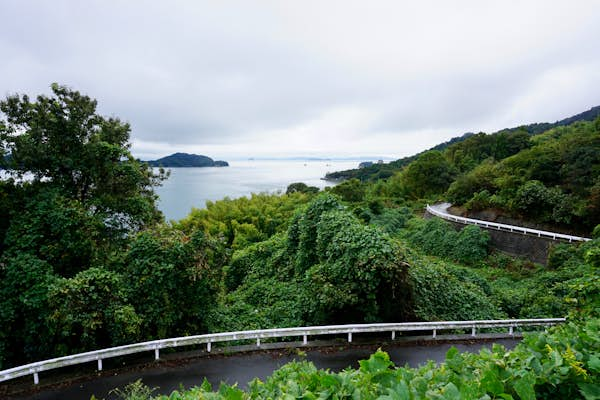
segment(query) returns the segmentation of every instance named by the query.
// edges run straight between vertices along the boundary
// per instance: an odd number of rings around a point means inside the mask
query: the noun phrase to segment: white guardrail
[[[206,344],[208,353],[213,343],[243,340],[256,340],[257,349],[261,344],[261,339],[291,337],[303,337],[303,345],[308,345],[308,337],[316,335],[347,334],[348,342],[352,342],[352,334],[357,333],[380,332],[391,332],[391,337],[394,341],[396,332],[421,331],[432,331],[432,338],[436,338],[437,330],[471,329],[471,337],[475,337],[478,329],[497,328],[508,328],[509,335],[513,335],[515,327],[540,326],[547,327],[564,322],[566,318],[549,318],[545,319],[482,320],[464,321],[388,323],[341,325],[304,327],[242,331],[199,335],[157,340],[115,347],[51,359],[32,363],[0,371],[0,382],[28,375],[33,375],[34,384],[39,384],[39,372],[90,362],[97,362],[97,369],[102,371],[102,360],[104,359],[148,351],[154,351],[155,359],[159,359],[161,349],[202,344]]]
[[[564,240],[569,242],[578,241],[589,241],[592,239],[540,230],[533,229],[511,225],[462,217],[449,214],[439,209],[440,208],[445,209],[451,204],[445,203],[442,204],[433,206],[427,205],[426,210],[430,213],[443,219],[459,223],[473,225],[490,229],[494,229],[508,232],[519,233],[526,235],[531,235],[539,237],[548,238],[554,240]]]

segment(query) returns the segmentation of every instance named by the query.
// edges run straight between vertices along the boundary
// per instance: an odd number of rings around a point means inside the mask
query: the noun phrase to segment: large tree
[[[51,96],[39,95],[34,102],[26,95],[13,95],[0,102],[0,167],[5,169],[0,184],[0,367],[47,357],[68,352],[69,337],[79,330],[87,335],[81,342],[90,347],[110,342],[107,337],[117,343],[135,337],[135,313],[117,285],[124,279],[109,270],[112,260],[125,251],[130,238],[143,228],[163,219],[156,206],[156,196],[152,189],[164,176],[163,172],[156,173],[146,164],[134,159],[129,150],[130,126],[115,118],[106,118],[97,114],[95,100],[63,86],[53,84]],[[97,299],[105,286],[114,296],[98,306]],[[96,329],[98,309],[104,312],[99,320],[111,329]]]
[[[10,156],[5,159],[5,167],[12,176],[19,178],[26,176],[30,177],[29,185],[37,192],[49,188],[56,190],[67,199],[79,202],[87,212],[99,217],[112,235],[122,235],[124,231],[139,228],[162,218],[155,205],[156,197],[152,189],[165,175],[161,173],[156,174],[147,165],[134,159],[129,150],[130,125],[115,118],[106,118],[96,113],[97,101],[65,86],[51,84],[52,96],[40,95],[34,102],[26,95],[12,95],[0,102],[0,109],[5,117],[0,119],[0,150]]]
[[[444,156],[440,151],[430,151],[420,155],[418,159],[409,164],[407,168],[402,172],[401,180],[407,195],[412,198],[421,198],[445,192],[454,178],[456,174],[455,168]]]

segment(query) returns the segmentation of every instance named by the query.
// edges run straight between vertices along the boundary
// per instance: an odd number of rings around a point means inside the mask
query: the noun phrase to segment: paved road
[[[214,386],[223,381],[229,383],[238,382],[240,387],[245,388],[248,382],[255,378],[265,379],[276,369],[297,357],[284,351],[240,354],[232,356],[216,356],[198,359],[186,364],[173,367],[158,366],[149,370],[127,372],[119,375],[97,378],[69,387],[36,394],[24,398],[30,400],[89,399],[93,393],[97,398],[116,399],[108,392],[117,387],[122,388],[128,383],[140,379],[148,386],[157,388],[154,394],[168,394],[181,386],[190,387],[200,384],[205,376]],[[377,349],[372,346],[362,346],[336,351],[330,349],[312,349],[307,351],[306,359],[313,362],[318,368],[329,369],[339,371],[349,366],[358,367],[358,360],[365,359]],[[420,347],[394,346],[383,347],[397,365],[409,365],[414,367],[423,364],[428,360],[442,361],[451,344],[436,344]],[[475,344],[454,344],[459,350],[476,352],[483,347],[491,347],[491,342]],[[513,339],[500,339],[495,341],[509,348],[514,347],[518,341]]]

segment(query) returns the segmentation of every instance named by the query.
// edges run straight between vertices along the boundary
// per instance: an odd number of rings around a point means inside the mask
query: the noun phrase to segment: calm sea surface
[[[338,171],[357,167],[360,161],[260,161],[231,161],[229,167],[217,168],[213,167],[203,168],[171,168],[171,176],[156,191],[160,198],[159,207],[164,214],[167,220],[179,220],[188,215],[192,208],[203,208],[208,200],[213,201],[223,199],[224,197],[237,198],[255,193],[266,192],[271,193],[284,192],[290,183],[301,182],[321,188],[335,184],[320,179],[328,172]]]

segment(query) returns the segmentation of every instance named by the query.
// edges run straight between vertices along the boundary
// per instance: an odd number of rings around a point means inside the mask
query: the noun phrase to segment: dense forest
[[[354,178],[364,181],[372,181],[389,178],[420,156],[427,152],[432,150],[443,151],[454,144],[462,142],[470,138],[476,134],[469,132],[459,136],[455,137],[445,142],[439,144],[426,151],[383,164],[373,164],[372,166],[360,169],[354,169],[334,172],[327,174],[327,178],[333,180],[345,180]],[[566,126],[581,121],[593,121],[600,116],[600,106],[596,106],[586,111],[553,123],[537,123],[504,129],[493,135],[486,135],[480,132],[479,137],[485,137],[494,136],[506,138],[506,136],[512,133],[526,133],[530,136],[540,134],[557,127]],[[488,156],[493,155],[488,152]]]
[[[0,369],[50,357],[145,340],[220,331],[355,322],[555,317],[569,316],[569,324],[528,340],[510,354],[499,349],[473,357],[450,353],[445,367],[426,366],[418,370],[392,368],[384,353],[377,353],[357,371],[328,374],[306,363],[289,364],[264,383],[255,383],[247,395],[228,385],[211,395],[207,384],[186,395],[207,398],[278,397],[328,398],[327,393],[347,393],[347,398],[414,398],[437,393],[439,398],[459,398],[473,392],[472,398],[587,398],[599,380],[598,337],[600,238],[600,118],[558,126],[534,135],[523,129],[472,135],[417,156],[389,175],[366,180],[350,179],[324,191],[296,182],[282,195],[255,194],[250,197],[208,202],[205,209],[196,209],[179,222],[166,223],[157,208],[154,190],[168,175],[133,158],[129,150],[129,124],[96,114],[96,101],[64,86],[52,85],[52,96],[10,96],[0,103],[0,153],[5,174],[0,187]],[[447,199],[469,212],[492,208],[511,216],[587,233],[596,239],[579,245],[558,244],[552,250],[546,267],[491,250],[488,233],[472,226],[459,231],[440,219],[422,219],[424,203]]]

